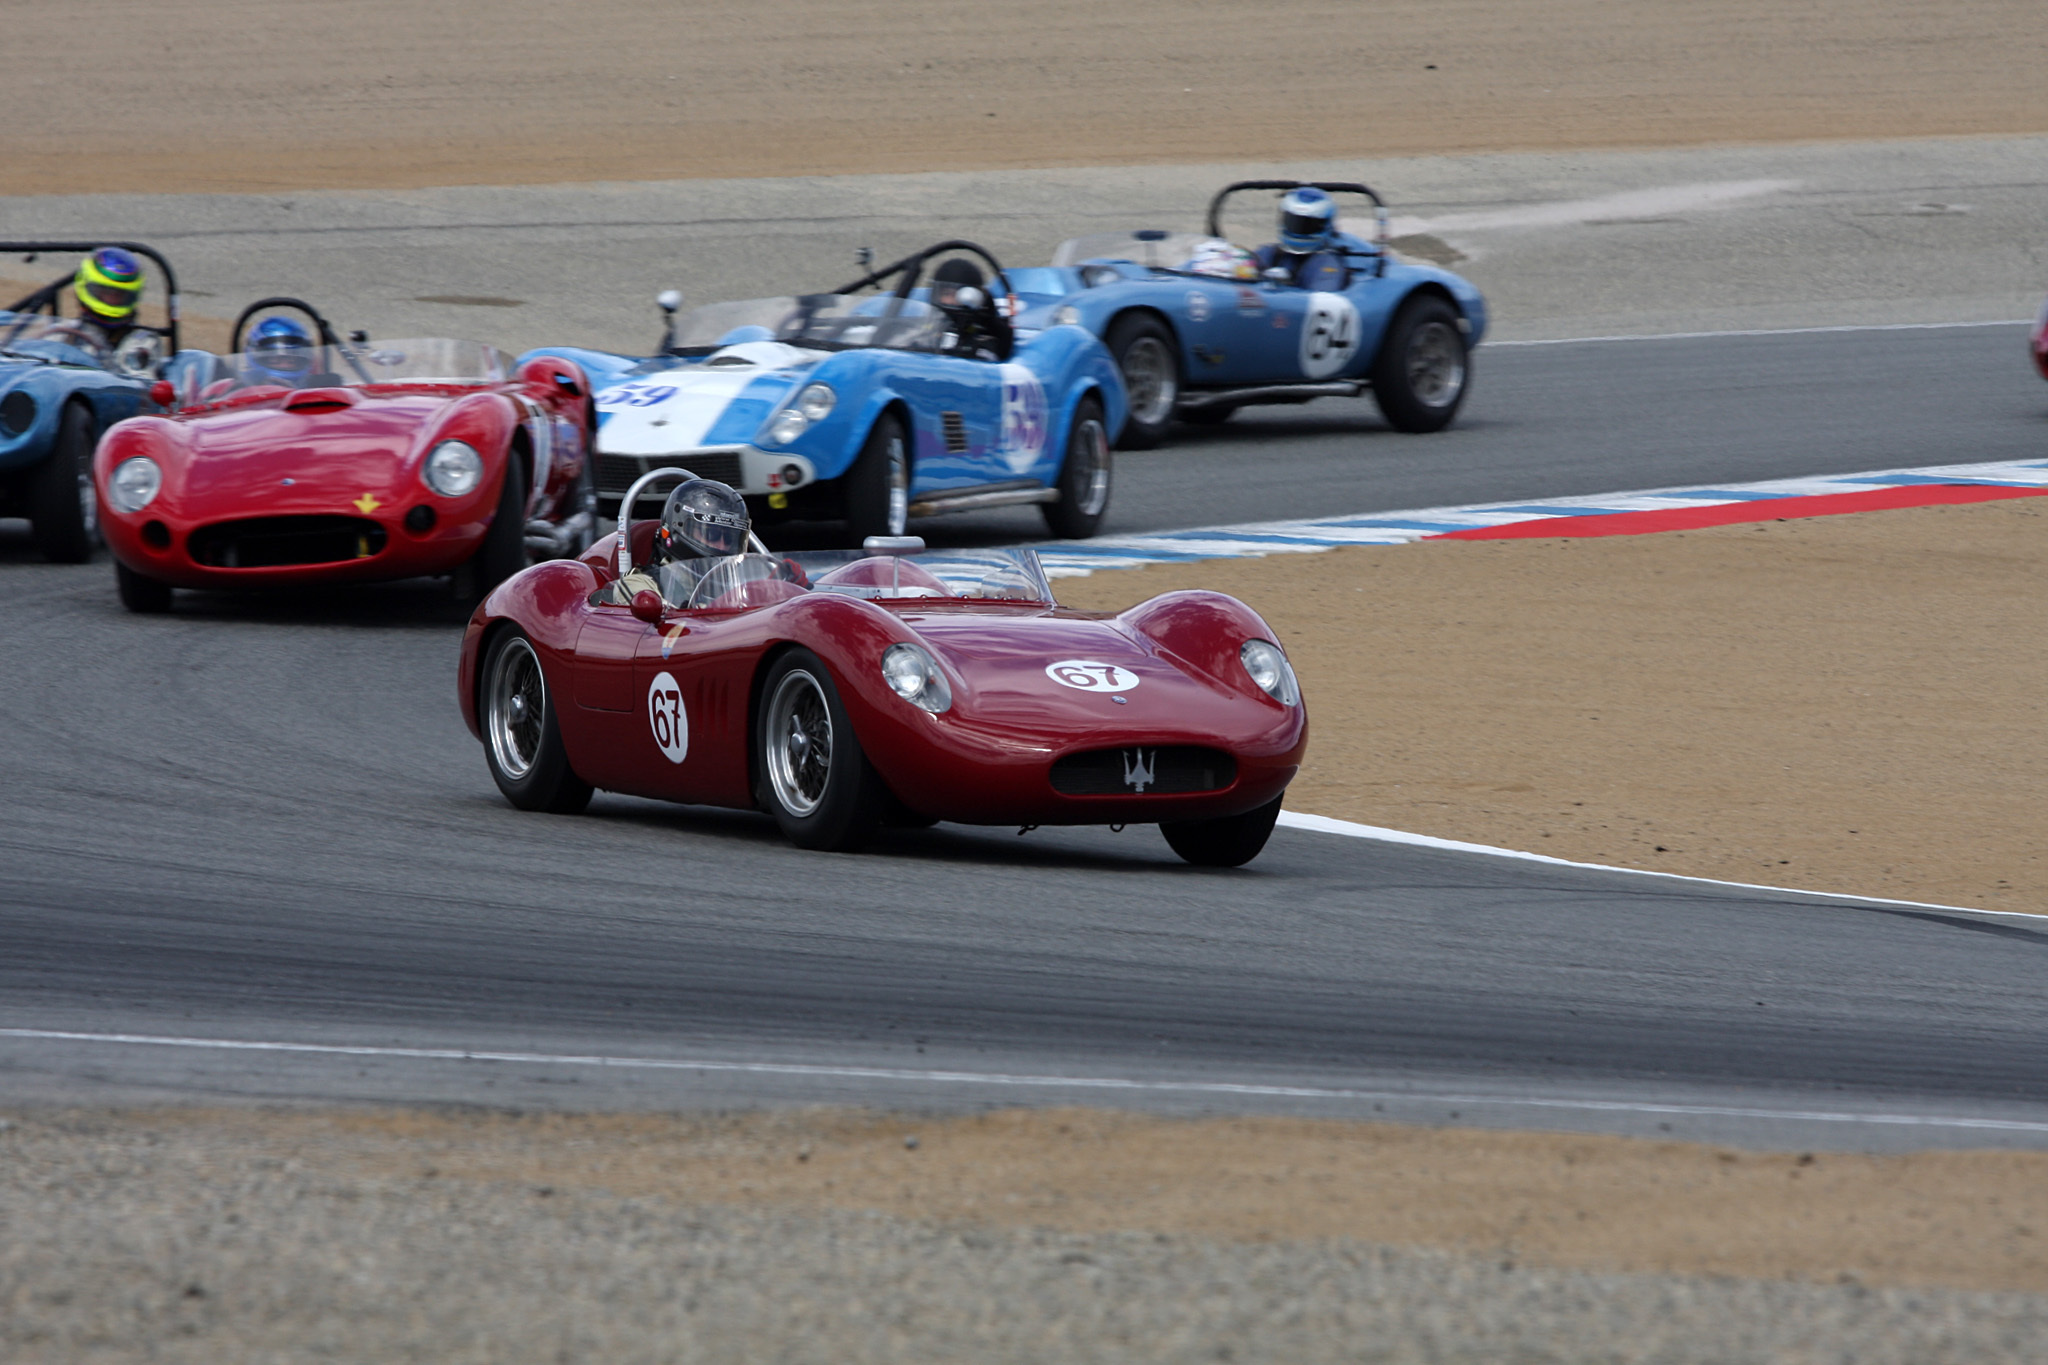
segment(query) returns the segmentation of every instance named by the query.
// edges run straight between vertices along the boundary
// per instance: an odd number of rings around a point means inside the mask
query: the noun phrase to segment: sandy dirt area
[[[279,11],[247,0],[0,0],[11,75],[0,87],[0,193],[193,192],[972,169],[2048,131],[2048,34],[2036,0],[1847,0],[1791,5],[1764,0],[1382,0],[1281,0],[1252,6],[1203,0],[1037,0],[1000,6],[961,0],[787,0],[681,7],[650,0],[501,0],[485,8],[378,0]]]
[[[2027,499],[1611,538],[1433,542],[1097,574],[1056,585],[1066,604],[1111,610],[1173,587],[1210,587],[1240,596],[1265,614],[1296,659],[1312,717],[1308,762],[1289,796],[1290,809],[1594,862],[1739,881],[2048,914],[2048,858],[2040,839],[2048,788],[2048,637],[2033,626],[2048,580],[2048,505]]]

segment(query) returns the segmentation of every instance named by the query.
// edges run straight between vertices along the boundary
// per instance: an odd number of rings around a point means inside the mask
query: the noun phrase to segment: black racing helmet
[[[935,269],[932,279],[932,300],[941,306],[956,306],[961,289],[970,287],[981,291],[983,303],[987,297],[985,276],[977,264],[970,260],[956,257],[943,262]]]
[[[728,556],[746,552],[751,522],[742,496],[726,484],[695,477],[678,485],[668,496],[656,536],[657,547],[668,560]]]

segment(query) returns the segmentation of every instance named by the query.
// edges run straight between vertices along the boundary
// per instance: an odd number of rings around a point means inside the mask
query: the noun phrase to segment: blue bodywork
[[[834,516],[837,485],[855,463],[879,417],[893,409],[911,437],[910,502],[937,511],[948,496],[1052,487],[1059,478],[1077,405],[1092,394],[1100,401],[1112,440],[1126,418],[1125,397],[1118,371],[1100,342],[1081,327],[1057,326],[1018,333],[1015,349],[1005,362],[921,349],[808,349],[765,339],[763,327],[738,328],[710,355],[631,357],[577,348],[549,347],[528,354],[565,358],[581,367],[592,384],[598,416],[599,494],[609,505],[642,470],[673,463],[732,484],[752,501],[793,516]],[[769,432],[777,416],[804,391],[821,383],[836,397],[830,412],[785,442]]]
[[[108,369],[90,353],[52,338],[10,342],[3,340],[20,315],[0,312],[0,488],[7,492],[10,505],[29,476],[53,454],[66,405],[78,402],[90,411],[95,434],[143,410],[155,410],[147,395],[152,376],[130,376]]]
[[[1260,279],[1241,280],[1181,272],[1168,263],[1144,264],[1146,242],[1132,240],[1132,259],[1095,258],[1072,265],[1011,270],[1009,276],[1026,308],[1019,321],[1025,328],[1066,321],[1102,337],[1133,312],[1153,315],[1169,329],[1177,343],[1183,391],[1366,379],[1399,306],[1420,291],[1434,292],[1446,299],[1462,318],[1467,346],[1477,345],[1487,326],[1486,304],[1476,287],[1452,272],[1393,259],[1377,245],[1339,233],[1332,253],[1342,262],[1343,288],[1321,291]],[[1331,294],[1350,305],[1351,318],[1330,303]]]

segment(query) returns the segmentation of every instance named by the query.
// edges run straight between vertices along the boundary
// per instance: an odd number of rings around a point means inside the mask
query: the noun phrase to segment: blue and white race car
[[[641,359],[573,348],[541,350],[580,364],[595,388],[597,494],[608,511],[643,473],[673,465],[728,484],[744,494],[757,521],[844,520],[854,544],[871,535],[901,535],[913,517],[1014,505],[1038,505],[1053,535],[1077,539],[1094,534],[1110,499],[1112,445],[1127,413],[1123,387],[1109,354],[1094,336],[1076,326],[1015,327],[1019,303],[998,261],[974,243],[947,240],[831,292],[708,305],[676,320],[674,295],[661,300],[672,319],[660,353]]]
[[[111,344],[107,332],[91,323],[62,318],[55,310],[60,287],[72,283],[72,274],[0,311],[0,516],[27,517],[38,549],[53,562],[84,562],[100,542],[92,460],[98,436],[118,421],[155,407],[148,394],[162,364],[178,350],[177,287],[168,263],[156,252],[135,242],[0,242],[0,254],[22,253],[32,260],[39,254],[120,250],[149,261],[160,275],[168,318],[162,327],[125,324]]]
[[[1209,207],[1207,236],[1154,229],[1076,237],[1060,246],[1051,266],[1010,272],[1026,304],[1019,326],[1079,325],[1102,338],[1119,364],[1131,407],[1121,444],[1138,449],[1157,445],[1174,419],[1203,424],[1221,423],[1240,407],[1373,392],[1389,425],[1406,432],[1437,431],[1451,423],[1471,383],[1470,351],[1483,336],[1488,314],[1478,289],[1450,271],[1397,259],[1388,248],[1385,207],[1377,194],[1362,183],[1259,180],[1233,183],[1217,194]],[[1281,240],[1253,251],[1234,246],[1224,237],[1223,211],[1230,195],[1251,191],[1282,191]],[[1333,194],[1363,195],[1372,205],[1379,228],[1372,242],[1340,230]]]

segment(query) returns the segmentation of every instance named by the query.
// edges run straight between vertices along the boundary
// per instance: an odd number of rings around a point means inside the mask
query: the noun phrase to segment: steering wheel
[[[313,324],[313,331],[320,343],[345,359],[364,384],[374,382],[353,352],[344,346],[327,320],[310,304],[292,296],[271,296],[254,301],[242,311],[232,328],[229,347],[229,354],[242,353],[245,330],[252,319],[261,313],[274,310],[290,310],[298,312]]]
[[[45,327],[40,334],[40,339],[55,339],[83,351],[100,361],[107,359],[108,353],[104,341],[86,323],[69,320],[57,320]]]

